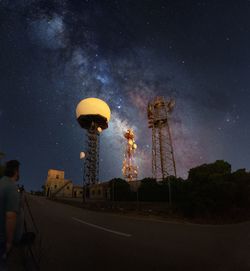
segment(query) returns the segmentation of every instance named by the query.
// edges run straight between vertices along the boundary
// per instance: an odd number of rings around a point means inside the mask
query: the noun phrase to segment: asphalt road
[[[150,219],[138,218],[89,211],[63,204],[50,201],[44,198],[29,196],[28,201],[42,237],[42,245],[41,270],[113,270],[167,270],[171,271],[180,270],[214,270],[233,270],[237,271],[250,270],[250,223],[246,223],[235,225],[217,226],[184,224],[180,223],[172,223]]]

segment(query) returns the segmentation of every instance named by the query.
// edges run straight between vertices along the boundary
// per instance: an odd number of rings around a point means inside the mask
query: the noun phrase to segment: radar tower
[[[99,180],[99,148],[100,142],[99,138],[100,134],[103,130],[108,128],[108,123],[110,119],[111,112],[109,106],[103,101],[99,99],[95,98],[88,98],[83,100],[77,105],[76,112],[77,120],[80,125],[83,129],[87,130],[87,150],[85,155],[84,153],[84,158],[86,154],[84,165],[84,185],[96,184]]]

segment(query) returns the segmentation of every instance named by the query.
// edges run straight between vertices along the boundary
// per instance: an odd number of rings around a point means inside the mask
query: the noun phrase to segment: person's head
[[[17,181],[19,180],[19,167],[20,165],[19,161],[15,160],[11,160],[7,162],[6,162],[5,166],[5,170],[4,175],[10,177],[12,180]]]

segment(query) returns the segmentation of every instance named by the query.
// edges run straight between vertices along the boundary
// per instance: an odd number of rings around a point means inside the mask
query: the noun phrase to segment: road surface
[[[162,270],[166,271],[185,270],[241,271],[250,270],[250,223],[244,223],[236,225],[217,226],[185,224],[154,220],[90,211],[51,201],[41,197],[29,196],[28,201],[42,237],[42,245],[41,270],[89,270],[127,270],[155,270]]]

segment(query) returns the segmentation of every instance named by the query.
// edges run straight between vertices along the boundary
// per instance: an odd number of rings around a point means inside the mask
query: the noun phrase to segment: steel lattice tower
[[[100,142],[99,138],[102,131],[108,128],[108,123],[110,119],[110,114],[111,114],[109,106],[103,101],[97,98],[88,98],[79,102],[77,106],[76,111],[77,120],[81,127],[87,131],[87,147],[86,156],[84,164],[84,174],[83,179],[84,185],[91,185],[97,183],[99,180],[99,148]]]
[[[84,178],[85,184],[94,184],[99,181],[99,148],[100,144],[98,128],[98,124],[97,124],[93,122],[92,123],[90,127],[87,131],[87,150],[85,163]]]
[[[171,134],[169,126],[169,115],[172,111],[174,106],[174,100],[165,100],[164,97],[157,97],[149,103],[148,106],[148,122],[149,126],[152,130],[152,173],[154,178],[158,180],[162,180],[167,178],[170,176],[176,176],[176,167],[175,163],[173,146],[172,141]]]
[[[128,129],[126,133],[125,132],[124,137],[127,141],[125,149],[123,164],[123,166],[122,170],[124,178],[128,181],[132,181],[137,179],[138,173],[138,168],[135,164],[134,159],[134,155],[135,151],[137,148],[137,146],[135,142],[135,138],[134,133],[132,129]]]

